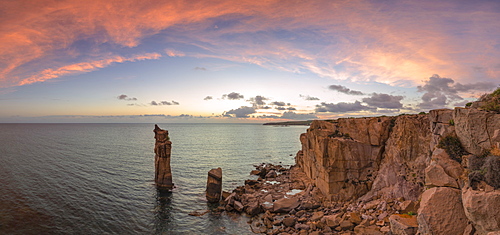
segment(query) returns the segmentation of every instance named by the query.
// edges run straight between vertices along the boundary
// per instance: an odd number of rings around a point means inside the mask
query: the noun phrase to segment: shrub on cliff
[[[460,163],[461,163],[462,159],[462,156],[466,153],[462,146],[460,140],[455,136],[450,136],[452,135],[444,137],[440,140],[438,145],[437,147],[444,149],[452,159]]]
[[[496,189],[500,188],[500,156],[489,155],[485,156],[473,156],[469,157],[468,166],[470,170],[469,179],[469,184],[474,187],[481,181],[485,181],[489,185]]]
[[[481,96],[479,100],[481,103],[480,108],[487,111],[491,111],[495,112],[500,113],[500,88],[497,88],[495,91],[489,94],[485,94]]]

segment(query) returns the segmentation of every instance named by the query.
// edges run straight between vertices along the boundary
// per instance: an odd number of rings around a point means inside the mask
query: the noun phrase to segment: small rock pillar
[[[221,198],[222,188],[222,170],[220,167],[215,169],[211,169],[208,173],[207,184],[206,193],[206,197],[208,201],[209,202],[216,203],[214,202],[219,202]]]
[[[172,181],[172,176],[170,164],[171,150],[171,146],[172,142],[169,140],[168,131],[162,129],[155,125],[154,134],[155,132],[155,146],[154,150],[155,154],[155,182],[158,188],[163,189],[171,190],[174,185]]]

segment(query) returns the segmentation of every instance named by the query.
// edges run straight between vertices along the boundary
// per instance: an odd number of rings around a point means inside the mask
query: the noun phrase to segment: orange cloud
[[[165,45],[156,52],[174,56],[188,56],[220,58],[245,63],[251,63],[268,68],[296,72],[313,72],[320,76],[343,80],[348,79],[355,81],[377,81],[396,85],[403,80],[415,85],[435,73],[461,81],[472,78],[485,80],[498,79],[500,74],[497,21],[500,22],[500,14],[494,10],[495,3],[486,1],[463,6],[457,1],[408,1],[389,4],[364,0],[357,1],[339,0],[294,1],[274,0],[259,1],[251,0],[230,1],[225,0],[184,1],[180,0],[163,1],[147,0],[142,1],[128,0],[104,1],[97,0],[83,1],[70,0],[66,1],[47,0],[33,1],[2,1],[0,8],[5,9],[0,16],[0,46],[0,87],[28,84],[34,81],[43,81],[71,73],[77,70],[86,70],[86,65],[73,66],[78,63],[63,65],[54,65],[55,61],[73,61],[77,57],[82,57],[81,61],[93,61],[111,53],[105,45],[112,45],[124,52],[141,46],[145,38],[160,34]],[[200,48],[203,52],[181,52],[167,43],[188,45]],[[71,48],[78,40],[90,41],[93,46],[89,52]],[[104,61],[101,67],[90,65],[90,70],[109,66]],[[56,59],[62,56],[68,57],[73,60]],[[60,69],[47,69],[56,66]]]
[[[101,60],[88,62],[84,62],[75,64],[68,65],[55,69],[47,69],[36,75],[25,79],[20,81],[18,85],[24,85],[31,84],[37,82],[42,82],[51,79],[66,75],[88,72],[111,65],[113,63],[117,63],[130,62],[142,60],[153,59],[157,59],[161,57],[161,55],[157,53],[150,53],[148,54],[140,55],[133,57],[129,58],[125,58],[120,56],[116,56]]]

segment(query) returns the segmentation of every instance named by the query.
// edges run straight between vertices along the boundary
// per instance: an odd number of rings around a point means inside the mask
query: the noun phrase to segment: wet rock
[[[276,178],[277,176],[277,174],[275,170],[270,170],[265,176],[265,178]]]
[[[154,149],[155,157],[155,182],[157,187],[163,189],[171,190],[174,186],[172,179],[172,175],[171,170],[170,163],[172,143],[173,142],[169,141],[168,131],[162,129],[155,125],[155,129],[153,130],[155,134],[155,145]]]
[[[208,173],[207,181],[206,194],[206,198],[208,202],[213,202],[211,203],[219,202],[221,198],[222,192],[222,170],[220,167],[215,169],[211,169]]]
[[[254,200],[247,204],[246,209],[245,207],[245,212],[249,215],[253,216],[256,215],[261,212],[261,209],[259,204],[258,201]]]
[[[415,235],[418,229],[417,217],[415,216],[404,214],[394,214],[389,217],[389,221],[391,229],[391,232],[395,235]]]
[[[197,211],[190,212],[189,215],[192,216],[202,216],[209,212],[209,210],[195,210]]]
[[[461,194],[460,190],[448,187],[435,187],[425,191],[422,195],[422,199],[421,200],[417,218],[418,222],[418,232],[425,234],[462,234],[467,224],[467,217],[465,216],[464,209],[462,205]]]
[[[234,201],[233,204],[234,209],[239,212],[242,212],[244,207],[242,203],[239,201]]]

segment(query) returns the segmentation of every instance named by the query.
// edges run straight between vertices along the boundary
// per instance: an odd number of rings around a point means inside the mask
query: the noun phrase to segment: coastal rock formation
[[[171,166],[170,168],[171,146],[173,142],[169,141],[168,131],[162,129],[155,125],[154,134],[155,132],[155,146],[154,150],[155,154],[155,182],[158,188],[163,189],[171,190],[174,186],[172,179]]]
[[[222,190],[222,170],[219,166],[219,168],[211,169],[208,173],[207,181],[206,196],[207,201],[212,203],[219,202],[221,198]]]
[[[307,132],[300,135],[301,148],[296,155],[296,165],[288,169],[267,164],[260,165],[250,174],[258,176],[258,180],[245,180],[245,186],[239,187],[226,197],[219,209],[228,212],[245,213],[252,216],[251,227],[253,232],[269,234],[456,234],[470,235],[500,234],[500,217],[497,212],[500,205],[500,110],[487,111],[479,109],[482,105],[473,103],[469,108],[442,109],[432,110],[428,114],[402,115],[394,117],[342,118],[335,120],[313,120]]]
[[[308,131],[300,136],[302,148],[296,155],[296,164],[313,183],[330,203],[337,204],[351,205],[350,211],[357,211],[365,218],[371,218],[370,211],[384,209],[386,213],[378,214],[376,224],[387,225],[386,219],[394,212],[405,213],[417,213],[418,231],[415,226],[404,227],[401,217],[391,217],[391,231],[395,234],[415,233],[424,234],[484,234],[500,231],[500,220],[492,210],[500,207],[500,114],[474,108],[432,109],[429,114],[403,115],[394,117],[346,118],[335,120],[313,121]],[[404,210],[410,203],[417,207],[409,211]],[[331,225],[341,222],[326,217]],[[382,225],[379,229],[383,234],[385,229]],[[389,208],[389,202],[396,203]]]

